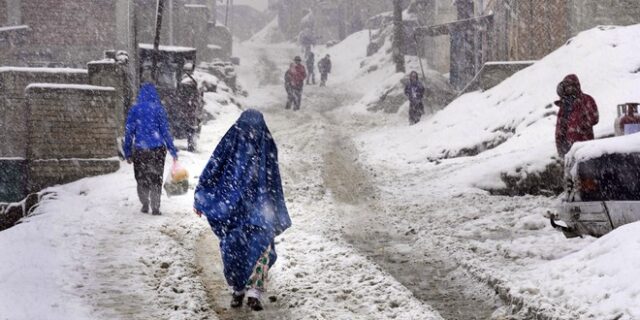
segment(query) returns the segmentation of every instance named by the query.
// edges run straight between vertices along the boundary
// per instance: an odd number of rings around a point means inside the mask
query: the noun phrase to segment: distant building
[[[102,57],[105,50],[124,50],[130,52],[135,51],[135,43],[153,42],[155,27],[157,0],[0,0],[0,55],[3,59],[1,64],[6,65],[38,66],[57,65],[84,67],[87,62]],[[166,0],[165,14],[163,19],[161,43],[197,47],[204,55],[208,44],[209,25],[215,27],[216,0]],[[22,30],[18,40],[15,28],[19,26],[28,26],[27,31]],[[11,42],[1,40],[10,38]]]
[[[269,9],[277,12],[279,25],[281,30],[288,39],[294,40],[302,30],[303,18],[312,10],[314,17],[314,30],[317,43],[324,43],[331,40],[341,40],[345,38],[349,35],[366,27],[365,22],[369,18],[380,13],[392,10],[392,2],[389,0],[271,0],[269,3]]]
[[[418,32],[422,40],[422,55],[431,67],[443,73],[449,73],[451,83],[458,89],[462,89],[475,75],[486,61],[503,61],[536,60],[545,56],[559,47],[579,32],[602,24],[609,25],[628,25],[640,22],[640,1],[632,0],[517,0],[415,0],[413,8],[423,26]]]

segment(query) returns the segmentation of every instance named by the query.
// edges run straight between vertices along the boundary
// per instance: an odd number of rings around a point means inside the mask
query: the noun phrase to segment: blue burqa
[[[277,257],[275,251],[274,238],[292,225],[285,203],[278,164],[277,148],[261,113],[255,110],[246,110],[228,131],[218,145],[200,177],[199,183],[195,191],[195,208],[206,216],[213,231],[219,239],[226,280],[236,292],[244,289],[260,256],[271,246],[270,257],[270,266],[274,263]]]

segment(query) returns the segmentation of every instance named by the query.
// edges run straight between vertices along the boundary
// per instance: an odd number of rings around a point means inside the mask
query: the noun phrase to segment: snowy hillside
[[[640,44],[636,40],[640,35],[640,26],[624,27],[603,27],[583,32],[564,46],[530,67],[514,75],[499,85],[485,92],[474,92],[461,96],[433,117],[413,127],[395,126],[363,134],[360,140],[367,145],[376,145],[375,151],[369,155],[371,161],[376,162],[412,163],[418,166],[453,158],[462,158],[456,161],[471,163],[450,179],[453,184],[486,189],[504,189],[503,174],[522,177],[542,171],[548,166],[556,162],[554,135],[557,108],[552,104],[556,98],[556,85],[567,74],[575,73],[580,78],[584,92],[593,96],[600,109],[600,123],[595,127],[596,136],[602,137],[613,133],[613,122],[616,115],[616,104],[640,100],[640,72],[640,57],[637,53],[640,49]]]

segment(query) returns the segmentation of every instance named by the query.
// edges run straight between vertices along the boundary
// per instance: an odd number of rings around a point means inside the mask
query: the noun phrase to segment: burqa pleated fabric
[[[228,131],[218,145],[200,177],[199,183],[195,191],[195,208],[206,216],[213,231],[219,238],[225,276],[228,283],[237,292],[244,290],[256,264],[260,256],[271,246],[270,257],[270,267],[277,260],[274,238],[291,226],[291,221],[285,204],[278,164],[277,148],[261,113],[255,110],[246,110]]]

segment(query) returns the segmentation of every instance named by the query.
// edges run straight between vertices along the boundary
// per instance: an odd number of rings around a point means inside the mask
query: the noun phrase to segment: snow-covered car
[[[629,135],[579,143],[575,144],[565,159],[565,174],[566,186],[562,201],[558,209],[558,213],[551,216],[551,224],[557,229],[561,230],[567,238],[585,235],[599,237],[620,226],[640,220],[640,134]],[[561,220],[565,225],[558,224],[556,220]]]

